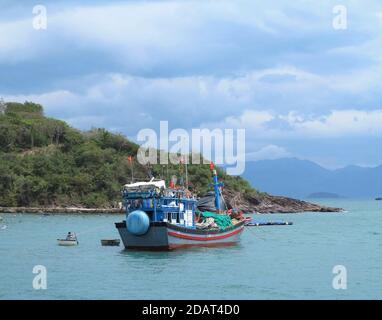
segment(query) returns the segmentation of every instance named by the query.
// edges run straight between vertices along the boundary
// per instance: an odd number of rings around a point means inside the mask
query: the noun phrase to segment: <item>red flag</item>
[[[210,169],[213,170],[214,168],[214,164],[212,161],[210,164]]]

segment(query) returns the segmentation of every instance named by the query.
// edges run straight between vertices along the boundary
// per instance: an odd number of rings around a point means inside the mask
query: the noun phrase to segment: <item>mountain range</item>
[[[375,197],[382,196],[382,165],[375,167],[362,167],[354,165],[347,166],[343,168],[333,170],[327,169],[309,160],[302,160],[295,158],[282,158],[282,159],[247,162],[244,177],[251,182],[254,187],[270,193],[300,198],[307,198],[310,194],[324,193],[329,193],[344,197]]]

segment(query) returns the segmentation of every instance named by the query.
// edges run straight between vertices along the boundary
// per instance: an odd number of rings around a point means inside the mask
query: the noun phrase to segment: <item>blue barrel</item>
[[[136,210],[128,214],[126,224],[127,222],[127,228],[129,232],[135,235],[141,235],[145,234],[148,230],[150,225],[150,221],[148,216],[145,212],[140,210]]]

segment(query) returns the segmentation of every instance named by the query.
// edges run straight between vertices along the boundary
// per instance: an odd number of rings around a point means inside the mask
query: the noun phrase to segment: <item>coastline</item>
[[[245,205],[239,206],[241,210],[248,214],[272,214],[295,213],[314,212],[340,213],[345,211],[341,208],[333,208],[310,203],[304,201],[294,200],[297,201],[286,206],[269,202],[262,203],[255,206],[251,206],[251,208]],[[69,208],[61,207],[0,207],[0,213],[7,213],[14,214],[18,213],[31,214],[103,214],[117,215],[126,213],[124,209],[112,208],[90,208],[68,207]]]
[[[52,214],[122,214],[125,212],[123,209],[115,208],[92,208],[70,207],[0,207],[0,213],[17,213],[40,214],[45,214],[43,213]]]

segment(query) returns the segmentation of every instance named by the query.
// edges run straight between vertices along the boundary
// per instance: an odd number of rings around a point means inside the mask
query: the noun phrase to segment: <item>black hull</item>
[[[130,249],[168,250],[196,246],[220,246],[235,245],[240,239],[240,235],[244,228],[244,221],[238,223],[224,230],[208,230],[192,229],[174,225],[166,222],[151,222],[149,230],[146,234],[138,236],[130,233],[126,227],[126,220],[115,224],[119,232],[125,248]]]

